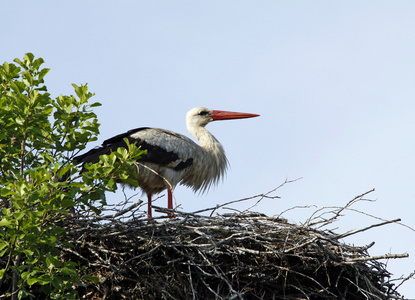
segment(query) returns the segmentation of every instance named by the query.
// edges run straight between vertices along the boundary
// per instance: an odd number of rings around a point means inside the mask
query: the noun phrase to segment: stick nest
[[[390,279],[391,275],[379,259],[407,257],[407,255],[391,255],[370,257],[368,253],[370,246],[356,247],[341,242],[341,238],[351,234],[335,234],[328,230],[315,229],[334,221],[346,207],[331,212],[331,218],[324,218],[323,212],[302,225],[291,224],[280,217],[268,217],[262,214],[249,212],[211,216],[216,208],[211,209],[211,214],[187,213],[175,211],[173,219],[166,217],[151,222],[138,211],[140,202],[123,210],[119,210],[111,216],[94,218],[77,216],[67,219],[68,239],[76,248],[62,248],[62,258],[80,262],[88,267],[84,273],[99,278],[99,284],[91,284],[78,288],[78,297],[88,299],[368,299],[402,299]],[[392,222],[388,221],[372,226],[377,226]],[[362,195],[353,200],[361,200]],[[256,197],[264,198],[267,194]]]

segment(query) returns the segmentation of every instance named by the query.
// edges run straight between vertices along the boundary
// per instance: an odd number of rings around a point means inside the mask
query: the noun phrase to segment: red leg
[[[151,194],[147,194],[148,198],[148,217],[151,218],[152,216],[152,203],[151,205],[152,196]]]
[[[169,188],[168,191],[168,207],[169,209],[173,209],[173,197],[172,192]],[[171,212],[169,213],[170,219],[174,219],[174,217],[172,216],[174,216],[173,212]]]
[[[168,209],[173,209],[172,191],[169,189],[168,190]]]

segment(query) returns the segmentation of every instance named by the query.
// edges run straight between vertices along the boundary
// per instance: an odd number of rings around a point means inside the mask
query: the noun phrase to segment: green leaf
[[[29,249],[24,249],[22,252],[28,257],[29,257],[33,256],[34,252],[33,250]]]
[[[51,294],[52,289],[51,285],[47,284],[43,285],[41,287],[42,292],[47,295]]]
[[[36,278],[37,282],[41,285],[45,285],[50,283],[51,279],[51,277],[49,275],[45,274],[43,275],[42,275]]]
[[[71,199],[66,198],[61,202],[61,206],[65,208],[72,207],[76,206],[75,205],[74,201]]]
[[[88,91],[87,85],[73,85],[76,96],[68,95],[60,95],[52,99],[43,82],[50,69],[42,67],[44,60],[36,57],[31,53],[26,53],[22,60],[16,58],[13,62],[0,64],[0,106],[2,110],[0,120],[0,150],[2,175],[0,181],[0,258],[10,254],[14,261],[16,256],[22,255],[22,263],[16,267],[12,263],[9,268],[0,270],[0,277],[14,270],[19,289],[18,298],[30,297],[28,286],[40,285],[43,292],[54,299],[75,299],[75,294],[71,286],[78,283],[81,267],[68,259],[64,261],[59,259],[58,245],[74,246],[63,241],[67,229],[51,224],[62,224],[62,215],[67,214],[68,208],[75,205],[100,213],[99,206],[105,204],[105,192],[117,190],[116,176],[128,178],[129,153],[125,149],[111,155],[102,159],[100,163],[86,167],[88,172],[73,176],[77,171],[71,162],[72,157],[87,147],[89,142],[96,140],[100,125],[96,115],[92,109],[101,105],[97,102],[89,104],[90,98],[94,95]],[[96,277],[88,276],[84,280],[98,282]]]
[[[26,290],[22,289],[20,291],[19,289],[18,295],[18,299],[22,299],[27,297],[29,294]]]
[[[51,70],[47,68],[45,68],[43,69],[39,72],[39,79],[43,79],[43,77]]]
[[[9,189],[4,187],[3,186],[0,190],[0,196],[2,197],[6,197],[15,193],[15,191]]]
[[[58,174],[58,178],[60,178],[64,176],[73,166],[69,164],[66,164],[66,165],[59,169],[57,176]]]
[[[15,220],[19,220],[25,216],[26,215],[24,211],[18,211],[20,212],[15,212],[14,215]]]
[[[19,116],[18,118],[17,116],[15,120],[18,125],[22,126],[23,125],[25,121],[24,118]]]
[[[102,106],[102,104],[98,102],[94,102],[96,103],[93,103],[89,106],[92,107],[97,107]]]
[[[76,269],[74,268],[65,266],[61,269],[61,273],[67,275],[76,276],[77,274]]]
[[[34,55],[31,53],[26,53],[24,57],[24,61],[27,63],[31,63],[34,59]]]
[[[25,263],[29,265],[33,265],[39,262],[39,258],[35,257],[31,259],[27,259],[26,258]]]
[[[1,250],[8,246],[10,244],[8,242],[2,241],[0,239],[0,250]]]
[[[94,284],[98,284],[99,282],[99,278],[94,276],[87,275],[83,275],[85,276],[82,276],[82,280],[85,280],[93,282]]]
[[[45,262],[46,263],[46,267],[51,270],[52,269],[56,267],[60,267],[62,265],[61,260],[60,262],[57,258],[50,256],[52,255],[47,255]]]
[[[29,286],[31,286],[39,281],[38,280],[36,277],[31,277],[26,280],[26,281]]]
[[[53,280],[52,278],[52,283],[54,287],[60,290],[64,287],[64,282],[63,278],[62,278],[58,276],[54,276]]]
[[[4,218],[0,220],[0,226],[5,226],[10,228],[12,224],[8,219],[4,219]]]

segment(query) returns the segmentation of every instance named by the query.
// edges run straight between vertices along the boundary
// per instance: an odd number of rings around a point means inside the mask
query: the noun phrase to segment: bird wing
[[[147,153],[142,155],[139,162],[150,162],[179,171],[191,166],[193,162],[192,152],[199,146],[190,139],[183,135],[163,129],[143,127],[134,129],[105,140],[101,146],[95,148],[84,154],[74,158],[76,163],[95,163],[99,161],[99,155],[108,154],[115,151],[120,147],[127,147],[124,138],[127,138],[130,144],[136,143],[137,147],[141,147],[142,150],[147,150]]]

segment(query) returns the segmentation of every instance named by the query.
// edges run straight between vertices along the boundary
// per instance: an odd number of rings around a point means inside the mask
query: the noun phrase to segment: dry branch
[[[374,243],[361,247],[352,246],[341,242],[341,238],[376,227],[387,225],[399,220],[386,221],[349,233],[337,234],[317,228],[321,228],[331,223],[369,192],[356,197],[344,207],[334,209],[329,212],[330,217],[326,219],[327,211],[318,210],[305,225],[292,224],[279,217],[268,217],[263,214],[248,211],[212,216],[218,209],[243,201],[259,201],[264,198],[276,198],[267,193],[244,199],[232,201],[218,206],[192,213],[175,211],[175,219],[171,220],[167,215],[154,218],[154,222],[149,222],[139,210],[141,204],[135,204],[104,217],[79,216],[66,220],[69,231],[68,241],[75,245],[74,249],[62,248],[62,258],[76,260],[88,266],[87,273],[100,279],[99,284],[78,288],[79,298],[137,299],[402,299],[392,284],[391,275],[380,260],[407,257],[407,254],[393,254],[370,256],[367,251]],[[160,212],[172,212],[160,207],[155,207]]]
[[[82,299],[403,299],[396,290],[398,286],[413,276],[403,278],[395,284],[382,260],[408,257],[407,253],[370,256],[368,250],[373,244],[357,247],[341,242],[341,238],[377,227],[397,222],[398,220],[386,221],[349,233],[337,234],[320,228],[331,224],[355,203],[368,193],[362,194],[351,201],[344,207],[317,210],[306,224],[293,224],[279,217],[269,217],[264,214],[246,211],[213,216],[213,213],[236,202],[249,201],[257,202],[265,198],[274,198],[271,192],[233,201],[207,209],[191,213],[175,211],[173,221],[168,215],[171,211],[161,208],[156,209],[167,214],[149,220],[141,210],[141,201],[126,207],[127,202],[117,208],[111,207],[104,217],[80,211],[66,219],[67,241],[73,244],[75,248],[61,247],[62,259],[69,259],[87,267],[82,275],[88,274],[99,278],[99,284],[87,283],[77,287],[78,297]]]

